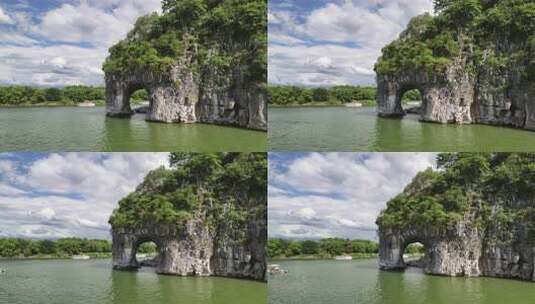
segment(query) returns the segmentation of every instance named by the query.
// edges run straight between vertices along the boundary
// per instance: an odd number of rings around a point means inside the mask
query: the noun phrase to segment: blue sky
[[[269,236],[296,239],[315,239],[331,237],[340,237],[354,239],[377,239],[375,220],[380,211],[385,207],[388,200],[398,194],[419,171],[435,166],[435,154],[429,153],[269,153],[268,222]]]
[[[160,10],[160,0],[69,0],[65,1],[55,0],[2,0],[0,4],[0,84],[19,84],[43,86],[61,86],[78,84],[93,85],[102,85],[104,75],[101,69],[102,64],[108,53],[108,48],[124,37],[139,16]]]
[[[328,86],[346,84],[369,85],[375,82],[374,64],[379,56],[382,48],[388,43],[397,38],[411,18],[425,12],[432,12],[432,0],[340,0],[336,1],[304,0],[291,1],[287,0],[271,0],[269,4],[268,20],[269,24],[269,38],[268,79],[271,84],[287,84],[313,86]]]
[[[51,239],[70,236],[105,239],[110,238],[109,231],[108,218],[120,199],[135,189],[149,171],[163,165],[167,165],[168,159],[167,153],[40,153],[2,153],[0,157],[0,237],[45,238]]]

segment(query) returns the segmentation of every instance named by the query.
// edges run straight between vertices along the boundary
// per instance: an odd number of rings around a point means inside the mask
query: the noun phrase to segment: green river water
[[[60,260],[39,261],[0,261],[0,267],[8,270],[0,275],[0,304],[66,304],[105,304],[112,303],[116,304],[159,303],[201,304],[267,304],[267,284],[245,280],[212,277],[198,278],[156,275],[151,268],[143,268],[137,272],[112,271],[110,260],[93,260],[83,261]]]
[[[34,108],[0,108],[0,151],[106,151],[185,151],[198,152],[235,151],[243,152],[266,151],[267,136],[265,132],[213,125],[203,124],[169,124],[146,122],[143,115],[135,115],[130,119],[106,118],[104,107],[87,108],[69,107],[38,107]]]
[[[276,151],[409,151],[436,152],[516,152],[535,151],[535,132],[517,129],[484,125],[463,125],[424,123],[418,121],[419,115],[408,115],[402,119],[389,119],[377,117],[375,108],[370,107],[364,108],[326,107],[317,108],[309,107],[300,108],[270,108],[268,113],[269,121],[269,149]]]
[[[291,261],[275,262],[289,273],[285,275],[269,275],[269,304],[323,304],[327,303],[340,304],[514,304],[535,304],[535,282],[529,282],[492,278],[455,278],[424,275],[419,269],[410,268],[404,272],[391,272],[379,271],[377,267],[377,260],[338,261]]]

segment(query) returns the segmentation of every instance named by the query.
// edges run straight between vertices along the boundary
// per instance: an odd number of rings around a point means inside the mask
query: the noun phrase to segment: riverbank
[[[269,259],[272,261],[283,261],[316,260],[336,260],[336,256],[330,255],[312,254],[314,255],[298,255],[289,257],[285,256],[278,256]],[[378,258],[378,254],[374,253],[354,253],[350,254],[344,254],[340,256],[350,256],[353,260],[366,259],[373,259]]]
[[[310,102],[312,103],[307,103],[299,104],[301,103],[283,104],[268,104],[268,107],[273,108],[288,108],[311,107],[319,107],[317,108],[326,107],[352,107],[348,105],[352,104],[350,103],[346,104],[341,102],[331,103],[333,102]],[[362,107],[375,107],[377,102],[373,101],[368,101],[364,100],[366,101],[359,101],[355,102],[358,103],[362,105]]]
[[[42,254],[38,255],[26,256],[4,257],[0,257],[0,261],[12,261],[33,260],[60,260],[73,259],[73,257],[77,255],[57,254]],[[112,257],[112,253],[92,252],[94,253],[84,253],[78,254],[81,256],[89,256],[90,259],[108,259]]]
[[[23,108],[44,107],[84,107],[80,105],[83,103],[69,102],[44,102],[42,103],[32,103],[10,104],[0,104],[0,108]],[[93,103],[95,107],[101,107],[106,105],[106,100],[88,100],[88,102]],[[139,100],[131,100],[130,103],[132,106],[143,105],[147,101]]]

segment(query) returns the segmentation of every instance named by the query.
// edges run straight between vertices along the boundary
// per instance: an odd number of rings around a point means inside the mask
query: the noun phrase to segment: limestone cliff
[[[130,95],[140,88],[148,91],[150,105],[147,115],[147,120],[171,123],[193,123],[197,122],[232,125],[259,130],[267,130],[267,117],[265,84],[267,77],[266,57],[267,47],[266,4],[265,0],[243,1],[224,0],[220,1],[200,0],[196,1],[163,1],[163,15],[153,14],[140,18],[128,36],[110,49],[110,54],[104,65],[106,85],[106,104],[108,116],[129,117],[133,112],[130,106]]]
[[[532,59],[535,54],[535,20],[534,16],[535,8],[533,1],[504,0],[500,1],[477,0],[471,1],[454,0],[436,2],[436,16],[426,14],[414,18],[398,39],[384,48],[375,68],[377,74],[378,96],[378,112],[380,116],[391,117],[399,117],[405,114],[401,104],[401,98],[406,91],[416,89],[420,90],[423,99],[421,120],[444,123],[478,123],[509,126],[535,130],[535,65]]]
[[[419,242],[425,246],[425,256],[423,260],[424,271],[430,274],[452,276],[486,276],[518,279],[535,281],[535,156],[531,154],[446,154],[439,156],[439,170],[434,171],[430,169],[417,175],[401,194],[390,201],[377,220],[380,241],[379,264],[380,268],[385,270],[404,269],[406,265],[403,259],[403,252],[410,243]]]
[[[265,154],[241,154],[225,153],[214,155],[189,155],[179,154],[175,163],[176,169],[170,170],[160,168],[150,173],[134,192],[122,200],[110,219],[112,226],[113,252],[113,268],[118,269],[138,269],[140,265],[136,258],[138,248],[143,242],[152,241],[157,245],[158,255],[155,266],[157,273],[185,276],[219,276],[243,278],[264,281],[266,270],[265,249],[267,238],[267,189],[265,185],[267,174]]]

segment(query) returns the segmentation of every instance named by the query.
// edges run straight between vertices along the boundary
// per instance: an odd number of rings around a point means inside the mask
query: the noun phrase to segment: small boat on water
[[[95,103],[93,102],[88,101],[84,101],[84,102],[78,104],[78,107],[95,107]]]
[[[269,274],[286,274],[289,272],[286,270],[282,269],[280,265],[276,264],[269,264],[267,268]]]
[[[353,259],[352,256],[336,256],[335,259],[336,260],[342,261],[351,260]]]
[[[353,102],[345,104],[345,107],[354,107],[359,108],[363,106],[363,104],[358,102]]]
[[[71,259],[76,260],[89,260],[90,258],[90,256],[86,255],[73,255],[71,258]]]

